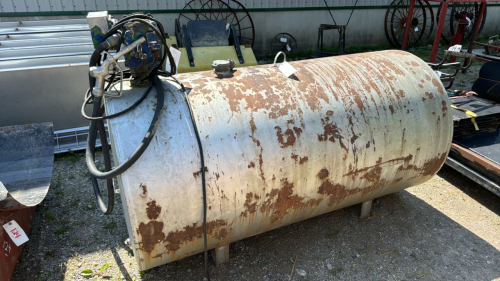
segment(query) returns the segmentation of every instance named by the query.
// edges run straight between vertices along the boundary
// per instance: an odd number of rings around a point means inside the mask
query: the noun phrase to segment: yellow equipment
[[[177,69],[178,73],[184,73],[208,70],[212,69],[211,65],[214,60],[227,59],[233,60],[237,67],[253,66],[258,64],[251,47],[245,47],[244,45],[240,45],[241,52],[245,62],[242,65],[239,61],[234,46],[222,46],[200,47],[191,47],[194,59],[194,66],[191,67],[185,47],[179,47],[178,50],[182,52]],[[173,45],[178,46],[176,38],[172,36],[166,39],[169,48]],[[167,59],[164,63],[168,63]]]
[[[234,61],[236,67],[253,66],[258,64],[250,44],[241,45],[237,34],[237,30],[234,24],[227,23],[223,20],[192,20],[181,26],[179,20],[176,20],[175,37],[171,36],[166,39],[168,47],[173,47],[179,50],[181,53],[177,68],[177,73],[183,73],[208,70],[212,69],[212,63],[216,60],[230,60]],[[163,69],[168,69],[166,64]],[[169,62],[166,60],[165,64]]]

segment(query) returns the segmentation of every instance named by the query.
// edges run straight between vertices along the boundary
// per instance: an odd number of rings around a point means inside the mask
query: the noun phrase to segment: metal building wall
[[[108,10],[115,18],[119,18],[123,15],[138,11],[149,12],[164,25],[166,33],[174,35],[174,22],[181,11],[190,0],[0,0],[0,22],[51,19],[84,18],[89,11],[102,10]],[[257,55],[269,54],[271,42],[274,36],[281,32],[291,33],[297,40],[299,49],[306,50],[316,49],[317,31],[319,24],[331,24],[332,20],[323,0],[237,0],[247,8],[253,20],[255,27],[255,39],[254,50]],[[353,13],[346,34],[346,45],[350,46],[388,44],[384,31],[384,19],[387,8],[392,0],[337,0],[327,0],[337,24],[346,24],[352,11]],[[488,16],[482,35],[492,36],[500,33],[500,4],[488,3]],[[332,32],[326,32],[326,42],[332,46],[336,44],[336,35]],[[434,13],[437,17],[437,6],[435,6]]]
[[[180,10],[191,0],[82,0],[0,0],[0,12],[4,13],[43,12],[83,11],[107,10],[111,11],[146,10]],[[307,8],[324,7],[324,0],[239,0],[247,9],[262,9],[285,8],[298,8],[302,7]],[[356,6],[375,6],[388,5],[391,0],[359,0]],[[353,6],[356,0],[327,0],[328,5],[332,7]]]

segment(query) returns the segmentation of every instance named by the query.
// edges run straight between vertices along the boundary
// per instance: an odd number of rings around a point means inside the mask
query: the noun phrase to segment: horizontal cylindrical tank
[[[133,249],[141,271],[203,251],[203,214],[201,172],[206,173],[208,248],[225,246],[234,241],[354,204],[366,201],[422,183],[432,177],[443,165],[450,147],[452,134],[452,118],[445,89],[430,67],[417,57],[403,51],[385,51],[294,62],[290,63],[298,70],[292,78],[287,78],[275,67],[267,65],[236,69],[231,78],[219,78],[211,71],[177,75],[187,88],[202,141],[205,163],[204,172],[200,168],[200,155],[187,105],[179,86],[171,80],[163,79],[166,98],[161,124],[151,144],[141,158],[120,177],[121,194]],[[139,144],[149,126],[156,104],[153,92],[140,106],[126,115],[108,122],[116,162],[122,163]],[[122,98],[108,99],[106,103],[108,114],[116,113],[131,105],[143,92],[145,88],[126,89]]]

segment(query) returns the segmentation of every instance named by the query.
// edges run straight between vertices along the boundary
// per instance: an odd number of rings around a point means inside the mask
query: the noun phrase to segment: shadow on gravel
[[[374,204],[371,216],[366,219],[359,219],[360,206],[353,206],[242,240],[230,245],[230,263],[215,267],[212,263],[210,269],[212,280],[288,280],[296,259],[292,280],[395,280],[413,280],[493,280],[500,277],[500,252],[488,243],[428,204],[406,191],[379,198]],[[160,280],[165,277],[169,280],[203,280],[203,262],[202,255],[196,255],[176,262],[149,270],[144,280]]]
[[[492,245],[408,191],[402,191],[375,200],[370,218],[359,219],[360,205],[345,208],[255,236],[230,244],[230,263],[217,266],[210,265],[211,280],[288,280],[294,268],[291,280],[493,280],[500,277],[500,252]],[[100,215],[93,203],[94,198],[88,194],[88,189],[75,189],[60,195],[53,189],[35,219],[29,242],[25,246],[20,263],[16,267],[12,280],[94,280],[83,278],[80,273],[85,267],[98,271],[107,261],[116,263],[104,272],[101,280],[110,276],[114,281],[123,276],[127,280],[203,280],[204,274],[202,253],[139,273],[133,256],[129,255],[127,247],[123,246],[126,225],[119,198],[117,199],[115,213],[107,217]],[[445,166],[438,175],[471,196],[494,213],[499,215],[498,198]],[[85,181],[84,173],[73,181]],[[431,180],[425,188],[435,188]],[[444,201],[436,191],[436,201]],[[466,214],[467,207],[456,211]],[[66,210],[57,214],[55,210]]]
[[[480,185],[446,165],[445,164],[439,172],[438,175],[447,181],[454,186],[458,188],[472,198],[491,211],[500,216],[500,197],[496,195]]]

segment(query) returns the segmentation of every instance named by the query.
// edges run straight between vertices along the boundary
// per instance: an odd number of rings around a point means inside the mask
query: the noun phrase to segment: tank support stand
[[[218,247],[209,251],[216,264],[216,266],[221,264],[229,262],[229,245],[225,245],[225,246]]]
[[[361,217],[362,219],[368,217],[370,215],[370,211],[372,206],[372,200],[370,200],[362,203],[360,219]]]

